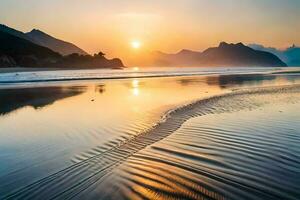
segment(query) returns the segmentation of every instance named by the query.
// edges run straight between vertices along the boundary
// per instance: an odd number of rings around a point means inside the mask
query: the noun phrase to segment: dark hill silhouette
[[[53,51],[50,49],[33,43],[28,40],[24,39],[0,30],[0,67],[44,67],[67,68],[77,68],[75,67],[84,68],[120,68],[125,67],[120,59],[115,59],[109,60],[105,58],[102,52],[93,56],[87,55],[72,54],[68,56],[63,56],[58,53]]]
[[[150,56],[150,60],[148,64],[152,66],[195,66],[197,65],[200,53],[200,52],[193,51],[187,50],[184,49],[176,54],[168,54],[158,51],[152,52]]]
[[[121,60],[117,58],[111,59],[106,59],[104,53],[100,52],[100,53],[93,55],[95,56],[88,55],[70,54],[72,55],[64,56],[62,59],[57,62],[55,66],[59,67],[60,68],[67,66],[78,68],[120,68],[124,67],[124,66]]]
[[[28,40],[30,39],[22,32],[7,26],[2,24],[0,24],[0,31],[16,36],[20,38],[22,38]]]
[[[150,65],[157,66],[208,66],[242,66],[252,66],[279,67],[288,66],[283,62],[276,56],[268,52],[261,51],[255,50],[240,43],[234,44],[229,44],[222,41],[218,47],[209,48],[203,52],[198,52],[186,50],[183,50],[176,54],[167,54],[160,52],[156,52],[152,53],[151,57],[151,61]]]
[[[63,55],[67,55],[75,53],[82,55],[87,55],[87,53],[86,52],[75,45],[71,43],[55,38],[39,30],[35,29],[34,29],[30,32],[26,33],[26,36],[33,42],[42,46],[48,47],[49,48]]]
[[[282,60],[287,63],[288,66],[300,66],[300,47],[295,46],[297,45],[292,45],[292,46],[288,48],[283,50],[279,50],[275,48],[271,47],[264,47],[263,45],[257,44],[250,44],[248,46],[254,49],[268,52],[272,53],[277,56]]]
[[[0,31],[2,31],[10,34],[30,41],[38,45],[46,47],[52,50],[61,54],[62,55],[67,55],[75,53],[77,53],[81,55],[87,55],[87,53],[86,52],[75,45],[71,43],[55,38],[39,30],[34,29],[30,32],[26,33],[16,30],[5,25],[0,24]]]
[[[58,53],[51,50],[45,47],[40,46],[22,38],[12,35],[2,31],[0,31],[0,67],[6,67],[5,64],[9,67],[23,66],[26,67],[35,67],[42,66],[46,64],[53,63],[57,62],[62,56]]]

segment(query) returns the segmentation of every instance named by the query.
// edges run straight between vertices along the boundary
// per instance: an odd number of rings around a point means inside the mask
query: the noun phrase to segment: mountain
[[[257,44],[250,44],[248,46],[256,50],[259,50],[268,52],[272,53],[277,56],[286,63],[287,63],[288,66],[300,66],[300,47],[298,47],[294,45],[288,48],[283,50],[279,50],[275,48],[271,47],[264,47],[263,45]]]
[[[60,40],[53,37],[39,30],[33,29],[31,32],[25,33],[26,35],[29,39],[31,41],[42,46],[48,47],[54,51],[58,52],[63,55],[68,55],[74,53],[76,53],[82,55],[87,55],[87,53],[86,52],[75,45],[71,43]]]
[[[10,34],[2,31],[0,31],[0,67],[14,67],[19,66],[30,67],[34,67],[43,66],[43,65],[57,62],[62,57],[60,54],[49,49],[35,44],[27,40]]]
[[[86,52],[75,45],[74,44],[57,39],[39,30],[34,29],[30,32],[26,33],[16,30],[5,25],[0,25],[0,31],[2,31],[13,35],[30,41],[38,45],[46,47],[63,55],[68,55],[73,53],[77,53],[81,55],[87,55],[87,53]]]
[[[199,52],[189,50],[183,49],[185,50],[182,50],[176,54],[168,54],[158,51],[152,52],[150,56],[149,63],[149,65],[156,66],[181,66],[179,65],[188,66],[197,66],[199,58],[201,53]]]
[[[28,40],[30,39],[22,32],[14,29],[5,25],[1,24],[0,25],[0,31],[5,32],[7,33],[15,36],[21,38]]]
[[[273,67],[282,66],[288,66],[283,62],[276,56],[268,52],[261,51],[255,50],[241,43],[233,44],[229,44],[222,41],[218,47],[209,48],[202,52],[191,51],[187,50],[183,50],[176,54],[167,54],[160,52],[156,52],[152,53],[150,65],[153,66],[205,66],[207,67],[212,66],[267,66]]]
[[[105,58],[102,52],[93,56],[89,55],[80,55],[75,53],[67,56],[63,56],[56,52],[48,48],[35,44],[30,41],[23,38],[19,37],[14,34],[9,34],[6,30],[5,32],[0,30],[0,68],[3,67],[43,67],[66,68],[120,68],[124,67],[124,66],[121,60],[116,58],[111,60]]]
[[[284,51],[284,55],[286,58],[286,62],[287,62],[289,66],[298,66],[299,68],[300,64],[300,47],[296,47],[294,44],[292,47],[288,48]]]

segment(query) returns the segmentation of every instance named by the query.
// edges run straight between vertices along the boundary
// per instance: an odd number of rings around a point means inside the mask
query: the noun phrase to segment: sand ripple
[[[150,129],[143,132],[124,141],[114,141],[104,146],[93,149],[88,155],[78,155],[73,165],[23,188],[9,195],[4,199],[70,199],[74,198],[83,199],[193,199],[295,199],[300,196],[300,170],[299,146],[300,142],[299,127],[293,118],[288,121],[275,121],[271,118],[259,120],[254,124],[249,125],[243,116],[236,115],[231,119],[222,117],[222,113],[233,114],[240,111],[258,110],[267,105],[277,106],[282,104],[299,105],[300,86],[287,86],[236,91],[232,93],[195,102],[169,112],[162,121]],[[209,120],[204,124],[201,120],[201,116],[216,116]],[[267,126],[268,119],[273,126]]]

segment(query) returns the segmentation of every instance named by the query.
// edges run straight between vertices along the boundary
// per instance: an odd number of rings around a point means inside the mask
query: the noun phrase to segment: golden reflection
[[[139,86],[140,83],[139,80],[135,79],[133,80],[132,81],[132,92],[134,96],[139,96],[140,93]]]
[[[169,165],[162,162],[152,161],[147,159],[147,156],[153,157],[156,152],[151,152],[151,154],[146,154],[145,159],[137,161],[133,159],[129,159],[129,162],[122,166],[121,169],[124,173],[123,178],[129,178],[133,180],[131,185],[130,185],[133,190],[138,193],[148,197],[151,199],[155,199],[158,195],[162,198],[174,199],[178,199],[178,194],[182,194],[191,199],[206,199],[207,196],[213,199],[224,200],[225,197],[209,188],[203,187],[202,185],[196,184],[192,180],[196,178],[195,175],[188,171],[183,170],[175,166]],[[180,161],[174,160],[170,157],[160,157],[159,159],[167,160],[176,163]],[[127,194],[130,199],[134,199],[134,194]],[[200,180],[204,183],[209,183],[204,179]],[[169,194],[168,197],[164,196],[165,191]],[[180,187],[179,184],[185,185],[187,187]],[[193,190],[188,190],[185,188],[193,188]]]
[[[134,88],[138,88],[139,86],[139,82],[140,84],[139,80],[135,79],[132,81],[132,87]]]
[[[134,88],[133,90],[133,94],[134,96],[138,96],[139,94],[139,89],[138,88]]]
[[[232,88],[220,87],[220,84],[232,84],[232,87],[243,85],[242,87],[253,86],[253,82],[256,82],[255,86],[259,84],[262,86],[275,85],[285,85],[291,83],[299,83],[298,79],[290,77],[286,79],[276,76],[275,80],[271,78],[261,81],[254,80],[247,77],[247,81],[243,82],[234,80],[240,80],[233,77],[231,82],[224,78],[217,77],[208,79],[205,77],[178,77],[123,80],[113,81],[109,80],[101,82],[84,83],[78,86],[72,83],[64,85],[59,82],[59,87],[51,87],[35,88],[19,90],[2,90],[2,95],[0,101],[0,105],[7,105],[0,108],[0,113],[1,131],[10,132],[14,132],[14,138],[19,138],[21,143],[24,136],[29,137],[35,137],[35,131],[23,134],[24,129],[31,131],[26,126],[37,127],[33,118],[43,123],[49,124],[49,127],[55,127],[60,130],[54,133],[66,131],[61,127],[56,127],[57,123],[62,124],[70,124],[70,127],[76,127],[79,131],[85,127],[97,127],[101,124],[109,129],[117,124],[128,123],[123,119],[131,120],[131,123],[144,124],[150,124],[156,122],[160,117],[162,113],[179,105],[185,104],[195,100],[212,96],[231,91]],[[41,108],[38,112],[34,109],[22,109],[29,106],[36,108]],[[51,134],[51,129],[46,127],[43,131]],[[12,124],[20,124],[12,131]],[[40,91],[48,91],[45,94]],[[75,111],[81,115],[74,114]],[[17,109],[19,112],[12,112]]]

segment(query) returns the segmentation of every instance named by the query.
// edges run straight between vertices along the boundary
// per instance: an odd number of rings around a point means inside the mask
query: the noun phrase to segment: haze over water
[[[299,87],[300,79],[297,73],[290,74],[230,75],[192,76],[156,78],[136,78],[121,80],[108,80],[54,83],[45,83],[38,86],[24,85],[2,88],[0,92],[0,161],[0,198],[17,199],[95,199],[159,199],[163,198],[178,199],[296,199],[300,197],[299,190],[300,149],[299,126]]]

